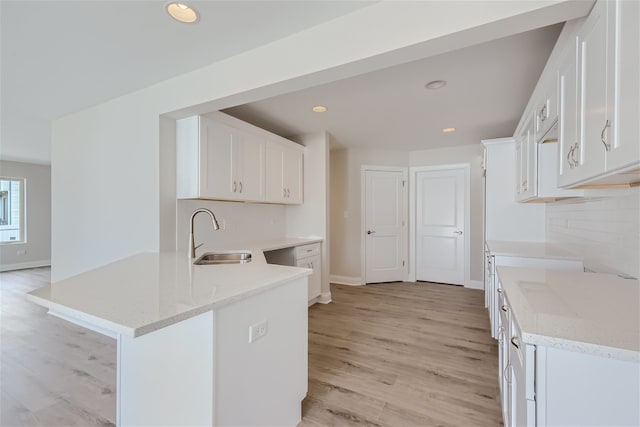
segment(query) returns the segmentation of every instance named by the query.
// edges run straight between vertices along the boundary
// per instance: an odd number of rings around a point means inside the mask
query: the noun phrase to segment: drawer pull
[[[502,304],[501,309],[503,312],[507,312],[508,310],[509,309],[505,306],[507,305],[503,305]]]
[[[606,130],[610,125],[609,119],[608,121],[607,119],[604,128],[602,129],[601,136],[601,140],[605,147],[606,151],[610,151],[610,145],[606,142],[605,135]]]
[[[512,337],[511,340],[511,344],[517,349],[521,348],[520,347],[520,344],[518,339],[516,338],[518,337]]]

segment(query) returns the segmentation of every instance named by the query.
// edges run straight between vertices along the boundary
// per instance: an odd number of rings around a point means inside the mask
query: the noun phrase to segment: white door
[[[455,284],[464,284],[466,255],[465,246],[465,209],[466,189],[465,168],[416,172],[416,280]]]
[[[405,272],[405,245],[404,194],[405,171],[400,170],[365,170],[365,192],[365,209],[364,213],[365,235],[365,283],[371,283],[403,281]]]

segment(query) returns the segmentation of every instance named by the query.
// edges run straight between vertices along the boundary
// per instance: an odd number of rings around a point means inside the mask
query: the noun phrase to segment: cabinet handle
[[[236,181],[233,181],[233,187],[232,191],[235,193],[237,189],[237,185]]]
[[[539,115],[541,120],[541,122],[543,122],[548,118],[547,111],[547,105],[545,102],[545,104],[541,110]]]
[[[286,188],[283,188],[283,198],[286,198],[286,194],[287,196],[286,192]]]
[[[602,129],[601,136],[601,140],[605,147],[606,151],[610,151],[610,145],[606,142],[605,138],[605,134],[606,130],[610,125],[609,119],[608,121],[607,119],[604,128]]]
[[[500,295],[501,294],[503,293],[503,290],[500,288],[498,288],[497,291]]]
[[[508,310],[509,309],[505,306],[507,305],[503,305],[502,304],[501,309],[503,312],[507,312]]]
[[[288,187],[286,191],[287,191],[287,197],[290,197],[290,190]]]
[[[523,191],[527,191],[527,180],[525,180],[522,185],[523,187]]]
[[[459,230],[455,231],[453,231],[453,234],[460,235],[464,234],[463,233],[463,231]]]
[[[521,348],[520,347],[520,344],[518,339],[516,338],[518,337],[512,337],[511,340],[511,344],[517,349]]]
[[[243,189],[243,185],[241,181],[239,183],[239,192],[242,193]]]
[[[310,264],[312,270],[314,267],[312,261]]]
[[[567,158],[568,165],[569,163],[570,168],[573,168],[573,165],[570,159],[571,154],[573,150],[573,144],[570,149],[569,151],[568,149],[566,160]]]
[[[578,152],[579,144],[577,141],[575,144],[575,147],[572,154],[572,158],[574,163],[574,167],[578,167],[579,165],[579,161]]]

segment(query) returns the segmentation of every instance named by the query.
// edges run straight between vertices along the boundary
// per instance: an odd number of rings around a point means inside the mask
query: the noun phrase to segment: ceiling
[[[50,163],[50,124],[51,120],[238,54],[369,5],[372,1],[330,1],[326,0],[286,1],[189,1],[201,14],[200,22],[195,25],[181,24],[170,19],[164,9],[165,1],[152,0],[102,1],[98,0],[66,1],[51,0],[47,1],[1,0],[0,4],[1,68],[1,120],[0,159],[40,163]]]
[[[335,144],[332,148],[348,147],[417,150],[473,144],[481,140],[512,135],[563,25],[557,24],[440,55],[351,78],[228,109],[227,113],[283,136],[290,136],[327,130],[332,136]],[[425,84],[433,80],[446,80],[448,85],[438,90],[425,90]],[[328,106],[326,113],[313,113],[311,107],[318,104]],[[456,132],[443,133],[442,128],[456,127]]]

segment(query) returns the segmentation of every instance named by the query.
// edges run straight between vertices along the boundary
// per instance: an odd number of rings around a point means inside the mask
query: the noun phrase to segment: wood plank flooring
[[[309,314],[309,393],[303,404],[303,426],[329,425],[334,426],[494,426],[502,424],[497,377],[497,343],[490,337],[489,324],[482,292],[455,286],[427,283],[394,283],[354,287],[331,285],[333,304],[311,306]]]
[[[332,285],[333,304],[315,305],[309,310],[309,392],[303,404],[303,420],[300,427],[365,425],[372,426],[488,426],[501,424],[497,379],[497,344],[489,337],[489,327],[482,292],[452,286],[432,284],[396,283],[354,287]],[[116,345],[114,340],[76,326],[46,314],[46,310],[25,300],[24,293],[49,283],[49,268],[0,273],[0,426],[112,426],[115,421],[115,373]]]

